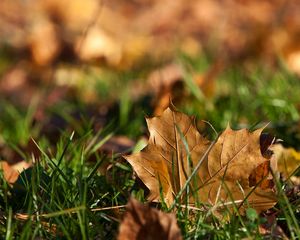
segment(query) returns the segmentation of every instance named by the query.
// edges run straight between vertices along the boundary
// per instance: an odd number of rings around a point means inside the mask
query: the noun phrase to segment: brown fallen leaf
[[[97,28],[93,28],[88,32],[87,36],[84,36],[78,39],[78,41],[76,49],[80,59],[86,61],[93,61],[102,59],[106,60],[109,64],[113,65],[117,65],[121,60],[122,55],[122,51],[121,44],[112,37],[107,33]]]
[[[270,214],[272,215],[268,215],[264,216],[267,221],[264,223],[259,225],[258,230],[262,237],[263,235],[264,239],[270,238],[271,239],[282,239],[287,240],[288,238],[282,229],[277,223],[276,216],[275,214]]]
[[[103,151],[109,154],[116,153],[120,153],[124,154],[124,153],[129,151],[129,149],[133,148],[135,143],[134,142],[134,141],[129,138],[125,136],[119,135],[121,136],[113,136],[102,145],[99,150]]]
[[[142,240],[146,239],[165,240],[178,240],[182,239],[180,230],[177,225],[175,214],[171,213],[165,213],[156,209],[144,205],[140,203],[135,199],[131,198],[127,206],[127,211],[124,217],[124,219],[120,226],[118,240]]]
[[[192,204],[198,198],[201,202],[213,205],[221,203],[222,206],[232,206],[234,201],[243,214],[243,205],[247,195],[247,202],[259,212],[270,208],[276,204],[276,196],[272,189],[256,186],[259,182],[264,180],[266,173],[260,174],[254,174],[255,182],[255,186],[250,184],[249,179],[261,164],[266,164],[268,170],[270,160],[262,155],[260,148],[260,136],[263,129],[259,129],[253,132],[243,129],[238,131],[234,131],[229,127],[220,135],[208,154],[204,156],[209,147],[210,142],[200,135],[194,124],[194,118],[168,108],[164,112],[162,116],[146,119],[150,134],[148,144],[141,152],[123,157],[130,163],[139,177],[150,190],[148,200],[153,201],[160,201],[160,188],[161,188],[164,200],[169,206],[173,203],[175,197],[183,187],[195,166],[201,160],[202,162],[196,175],[190,184],[190,193],[189,197]]]
[[[173,201],[175,196],[183,186],[186,181],[187,177],[190,173],[188,164],[187,157],[190,156],[194,166],[198,163],[197,162],[205,152],[209,146],[209,141],[200,135],[194,124],[194,119],[178,112],[175,112],[168,108],[161,117],[150,118],[146,119],[150,134],[148,144],[141,152],[124,157],[133,167],[139,177],[150,190],[150,194],[147,198],[151,201],[160,201],[160,183],[166,203],[170,205]],[[188,152],[186,148],[185,143],[180,135],[180,131],[182,133],[189,148]]]
[[[224,69],[224,65],[225,65],[221,59],[216,61],[215,62],[206,72],[205,72],[201,74],[194,74],[193,78],[195,82],[199,87],[204,95],[205,97],[210,98],[214,97],[216,90],[216,80],[218,76],[222,71]]]
[[[148,80],[148,84],[151,88],[152,94],[154,93],[154,99],[153,104],[155,108],[153,113],[156,115],[161,115],[168,106],[171,98],[173,103],[178,104],[180,103],[189,96],[188,92],[184,84],[185,72],[181,66],[177,64],[172,63],[172,64],[167,65],[160,69],[156,70],[150,74]],[[206,98],[212,98],[214,95],[216,90],[215,87],[215,82],[217,77],[224,68],[224,64],[222,60],[218,60],[210,67],[204,72],[200,73],[192,73],[192,78],[195,84],[203,94]]]
[[[233,200],[240,209],[240,213],[244,213],[242,205],[247,195],[247,202],[258,212],[260,212],[268,209],[275,205],[276,201],[276,196],[272,189],[263,189],[260,187],[251,186],[249,182],[249,176],[262,164],[269,161],[261,155],[259,138],[263,129],[259,129],[251,133],[245,129],[235,131],[228,127],[220,136],[208,155],[207,166],[203,165],[200,167],[199,174],[203,183],[199,193],[201,201],[213,204],[219,201],[231,207]],[[262,178],[256,180],[264,180]],[[260,176],[264,177],[265,175]]]
[[[153,104],[155,107],[154,111],[155,115],[159,115],[163,113],[164,109],[168,107],[170,99],[172,99],[172,101],[177,103],[181,99],[185,97],[185,93],[183,81],[184,77],[184,72],[181,66],[177,64],[172,63],[152,72],[148,78],[148,85],[152,88],[148,88],[155,94]]]
[[[0,168],[3,172],[4,179],[9,183],[12,184],[16,182],[21,172],[27,169],[31,166],[31,164],[24,161],[22,161],[12,165],[10,165],[6,162],[1,160],[0,165],[1,163]]]
[[[23,156],[18,152],[4,144],[1,144],[0,147],[0,153],[3,158],[4,159],[5,159],[9,166],[19,166],[15,164],[22,162],[21,163],[25,162],[24,161],[24,156]],[[33,139],[29,139],[28,141],[24,141],[19,143],[17,146],[21,153],[22,152],[26,153],[31,156],[32,156],[36,159],[38,159],[40,156],[40,151],[34,142]]]
[[[38,19],[32,27],[31,31],[32,31],[27,40],[30,47],[31,54],[34,61],[37,65],[42,66],[46,66],[52,63],[59,54],[60,54],[62,45],[60,37],[55,25],[51,21],[44,19]]]

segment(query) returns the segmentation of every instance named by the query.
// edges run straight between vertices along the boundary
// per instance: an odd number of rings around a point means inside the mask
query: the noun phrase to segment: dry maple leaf
[[[119,240],[142,240],[146,239],[165,240],[181,240],[182,238],[180,230],[177,225],[177,221],[175,215],[171,213],[165,213],[156,209],[144,205],[140,203],[135,199],[131,198],[127,206],[127,211],[121,224],[118,237]]]
[[[276,204],[276,196],[272,189],[263,189],[257,186],[251,186],[249,182],[249,178],[261,165],[270,162],[261,154],[259,138],[263,129],[259,129],[253,132],[252,133],[245,129],[235,131],[228,127],[219,137],[216,143],[208,155],[207,164],[201,165],[198,173],[202,182],[202,184],[199,190],[199,197],[202,202],[207,202],[211,204],[215,204],[220,201],[226,205],[232,206],[233,200],[239,208],[244,202],[245,198],[247,198],[248,203],[259,212],[270,208]],[[263,174],[259,180],[264,180],[265,174]]]
[[[259,212],[271,208],[276,202],[276,196],[272,189],[266,187],[262,188],[258,185],[266,176],[265,169],[269,170],[269,163],[270,159],[264,157],[261,152],[260,145],[260,136],[263,129],[259,129],[251,133],[246,129],[235,131],[228,127],[219,137],[207,155],[205,154],[210,145],[209,141],[200,135],[194,123],[194,119],[182,113],[174,111],[170,108],[164,111],[163,116],[147,119],[148,128],[150,133],[148,145],[140,152],[135,154],[124,157],[132,166],[139,177],[150,190],[148,200],[153,201],[161,201],[160,188],[161,188],[164,199],[169,206],[173,203],[174,199],[185,184],[193,169],[201,159],[201,164],[195,176],[190,185],[190,201],[192,202],[198,199],[202,202],[214,205],[220,202],[222,206],[227,206],[232,207],[234,201],[243,214],[243,205],[246,201]],[[250,175],[253,179],[249,182]],[[263,171],[261,175],[261,167]]]
[[[150,189],[150,194],[148,198],[151,201],[160,201],[160,185],[162,186],[163,194],[168,205],[174,201],[174,196],[178,193],[185,183],[188,176],[190,175],[192,168],[204,154],[209,146],[209,141],[202,137],[195,127],[193,118],[178,112],[172,111],[170,108],[166,109],[161,117],[150,118],[146,119],[150,135],[148,145],[141,152],[128,156],[124,156],[127,161],[131,164],[138,175],[144,183]],[[188,156],[192,162],[187,161]]]

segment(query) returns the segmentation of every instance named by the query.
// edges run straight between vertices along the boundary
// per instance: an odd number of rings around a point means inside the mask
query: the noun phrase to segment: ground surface
[[[18,1],[14,4],[7,0],[0,3],[0,155],[2,167],[0,191],[0,238],[13,239],[113,239],[117,237],[120,223],[124,217],[125,207],[130,195],[145,203],[149,191],[128,162],[121,156],[140,151],[146,145],[149,134],[144,117],[160,116],[170,103],[183,113],[196,116],[195,124],[203,136],[212,140],[230,124],[233,129],[247,128],[253,130],[267,125],[265,131],[284,141],[280,145],[295,152],[286,159],[294,159],[288,165],[296,169],[298,165],[300,145],[300,90],[299,43],[297,37],[300,31],[299,8],[295,0],[285,4],[281,1],[200,1],[167,1],[163,4],[159,1],[117,1],[110,3],[95,1],[38,1],[34,4]],[[178,226],[184,239],[237,239],[249,237],[270,239],[299,238],[299,181],[295,171],[293,183],[285,184],[284,177],[278,179],[278,187],[285,185],[278,194],[278,202],[275,207],[258,215],[251,210],[244,216],[232,213],[224,220],[209,214],[208,210],[194,211],[180,206],[175,212]],[[168,212],[168,205],[152,203],[153,207]],[[31,166],[18,177],[18,171]],[[21,15],[15,16],[16,10]]]

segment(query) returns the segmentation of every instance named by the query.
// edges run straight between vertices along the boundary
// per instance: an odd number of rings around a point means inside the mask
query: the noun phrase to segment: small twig
[[[19,213],[15,214],[15,218],[21,220],[28,220],[31,216],[31,219],[36,219],[37,217],[48,218],[55,217],[60,215],[69,214],[74,214],[78,212],[80,210],[86,210],[87,208],[84,206],[78,206],[80,207],[76,207],[60,211],[51,213],[35,214],[31,215],[29,214],[25,214]],[[89,209],[92,212],[103,211],[107,210],[124,208],[127,206],[125,205],[120,205],[118,206],[107,207],[101,208],[95,208]]]
[[[102,208],[95,208],[89,210],[92,212],[103,211],[107,210],[116,209],[124,208],[128,205],[121,205],[119,206],[106,207]]]

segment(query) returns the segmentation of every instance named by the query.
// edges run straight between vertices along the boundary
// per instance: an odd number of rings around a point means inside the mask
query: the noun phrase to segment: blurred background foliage
[[[197,116],[200,131],[208,128],[202,119],[211,123],[217,131],[224,129],[229,122],[235,128],[265,125],[270,122],[268,128],[290,145],[299,149],[300,129],[299,115],[300,105],[300,7],[297,0],[233,0],[204,0],[200,1],[188,0],[129,0],[125,1],[77,0],[14,0],[1,0],[0,5],[0,142],[1,149],[6,143],[27,148],[31,137],[45,139],[55,143],[59,132],[67,129],[74,130],[80,135],[84,135],[86,129],[92,128],[96,131],[105,128],[116,135],[125,136],[134,141],[146,131],[144,116],[159,114],[168,106],[170,99],[178,109]],[[213,134],[213,129],[206,130],[208,135]]]

